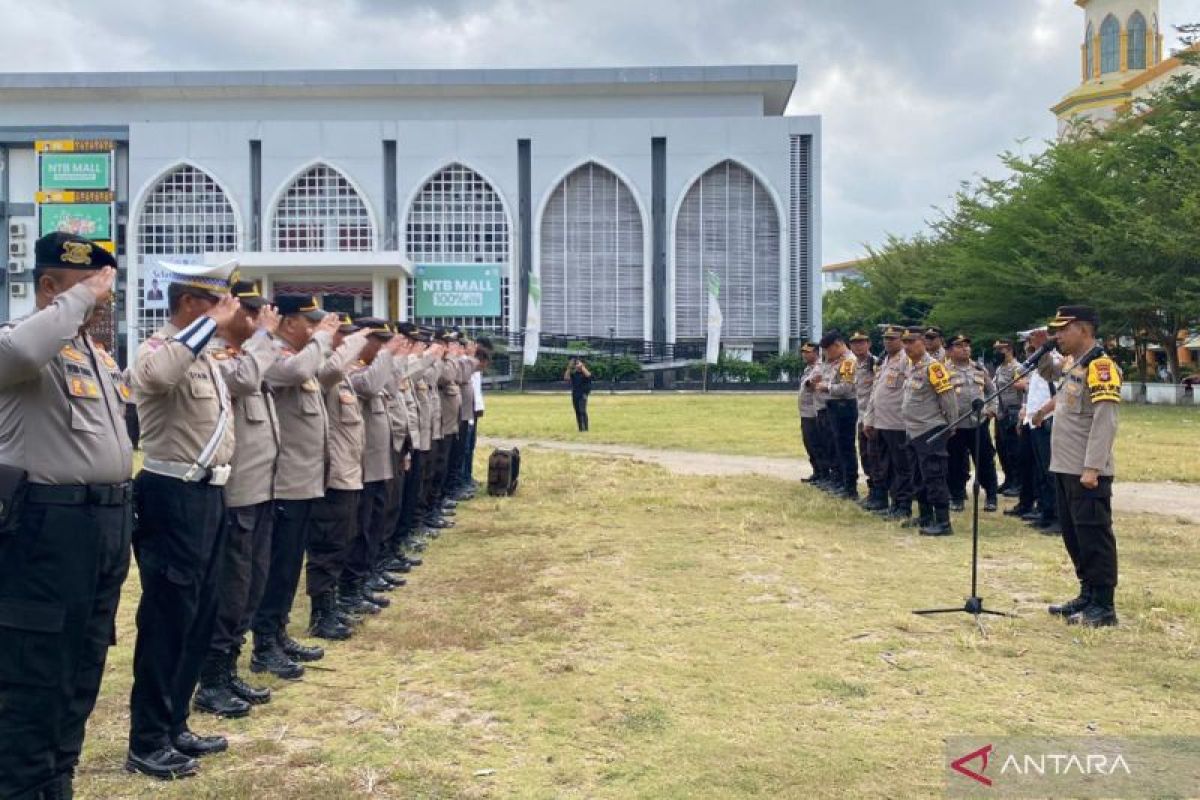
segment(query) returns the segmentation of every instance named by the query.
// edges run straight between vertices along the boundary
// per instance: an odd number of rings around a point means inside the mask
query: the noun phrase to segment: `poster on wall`
[[[143,311],[168,311],[167,288],[170,282],[170,272],[162,266],[162,262],[181,264],[200,264],[203,260],[200,255],[171,255],[140,260],[139,274],[141,282],[142,304]]]
[[[415,315],[420,318],[457,317],[471,316],[478,317],[497,317],[501,315],[501,265],[416,265],[414,270],[415,292]]]

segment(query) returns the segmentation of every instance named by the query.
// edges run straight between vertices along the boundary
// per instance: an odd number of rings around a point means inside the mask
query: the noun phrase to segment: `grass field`
[[[918,618],[909,609],[959,603],[966,590],[969,539],[929,540],[902,532],[806,487],[763,479],[683,478],[634,462],[529,450],[519,495],[507,500],[481,498],[462,508],[458,527],[435,542],[392,608],[367,623],[356,639],[340,644],[300,683],[276,686],[276,700],[240,722],[194,716],[197,731],[229,733],[233,751],[206,761],[201,777],[166,785],[122,773],[137,576],[128,582],[104,689],[91,725],[77,798],[735,798],[934,797],[943,791],[943,738],[960,734],[1200,734],[1199,528],[1161,517],[1120,517],[1122,628],[1100,632],[1072,630],[1045,614],[1044,604],[1075,589],[1060,543],[989,515],[984,532],[981,592],[992,606],[1019,612],[1019,619],[988,622],[985,635],[965,616]],[[538,399],[492,400],[487,421],[495,433],[512,409],[533,409]],[[597,434],[607,429],[605,415],[626,399],[596,398]],[[748,398],[750,407],[771,409],[769,398]]]
[[[591,428],[586,441],[744,455],[803,456],[795,396],[782,394],[610,394],[594,392],[589,405]],[[1118,478],[1128,481],[1175,481],[1200,483],[1200,407],[1122,406],[1117,449]],[[491,393],[487,397],[488,410],[485,428],[488,435],[563,440],[577,439],[569,395]]]

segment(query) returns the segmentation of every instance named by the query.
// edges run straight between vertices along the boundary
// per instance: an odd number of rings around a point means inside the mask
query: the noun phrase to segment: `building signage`
[[[497,317],[501,315],[501,285],[502,267],[498,265],[441,265],[417,265],[414,270],[415,290],[415,315],[420,318],[457,317],[473,316],[478,317]]]

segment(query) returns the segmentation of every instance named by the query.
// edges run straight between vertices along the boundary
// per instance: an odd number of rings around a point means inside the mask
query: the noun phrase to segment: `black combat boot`
[[[953,531],[950,519],[950,511],[948,506],[937,506],[933,508],[934,517],[931,523],[920,528],[920,534],[926,536],[945,536],[952,535]]]
[[[1094,628],[1101,627],[1118,626],[1118,620],[1114,603],[1114,586],[1092,586],[1088,604],[1081,610],[1067,618],[1067,624]]]
[[[305,645],[291,638],[287,633],[286,626],[282,626],[278,636],[279,644],[285,655],[297,662],[311,662],[321,660],[325,654],[322,647]]]
[[[933,522],[933,509],[928,505],[918,501],[918,517],[911,517],[911,506],[910,509],[910,514],[901,524],[901,528],[923,528]]]
[[[962,512],[965,508],[965,498],[952,498],[950,503],[949,510],[955,512]]]
[[[194,696],[193,706],[197,711],[227,718],[239,718],[247,716],[250,712],[250,704],[233,693],[230,685],[229,658],[228,654],[210,652],[205,659],[199,679],[199,687]]]
[[[998,508],[998,499],[997,495],[993,493],[986,496],[984,507],[984,512],[995,512]]]
[[[227,662],[230,688],[234,695],[253,705],[259,705],[269,703],[271,699],[271,692],[269,688],[251,686],[238,675],[238,663],[240,652],[235,649],[230,655]]]
[[[1078,596],[1071,600],[1058,604],[1050,605],[1048,609],[1049,613],[1056,616],[1069,617],[1083,610],[1090,603],[1091,593],[1089,586],[1085,583],[1081,582]]]
[[[299,680],[304,674],[304,667],[294,661],[285,654],[276,635],[260,635],[256,633],[254,637],[254,648],[251,660],[251,671],[255,673],[269,672],[277,677],[288,680]]]
[[[886,512],[888,509],[888,497],[886,488],[877,486],[872,487],[868,496],[861,506],[864,510],[874,512]]]
[[[331,591],[311,598],[312,608],[308,633],[317,638],[335,641],[343,641],[351,637],[351,629],[341,623],[337,616],[335,593]]]
[[[381,607],[371,602],[364,596],[363,587],[364,580],[355,578],[343,582],[340,594],[343,611],[358,615],[375,615],[380,613]]]

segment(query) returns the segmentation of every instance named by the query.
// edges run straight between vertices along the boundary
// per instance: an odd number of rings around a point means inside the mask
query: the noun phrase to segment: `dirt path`
[[[729,455],[688,451],[663,450],[627,445],[595,444],[541,440],[504,439],[483,437],[480,443],[497,447],[539,448],[579,454],[625,458],[659,465],[676,474],[720,476],[729,475],[761,475],[789,481],[800,481],[812,472],[807,462],[792,458]],[[1200,491],[1197,486],[1167,482],[1123,483],[1118,481],[1114,486],[1114,511],[1128,513],[1153,513],[1177,517],[1200,525]]]

